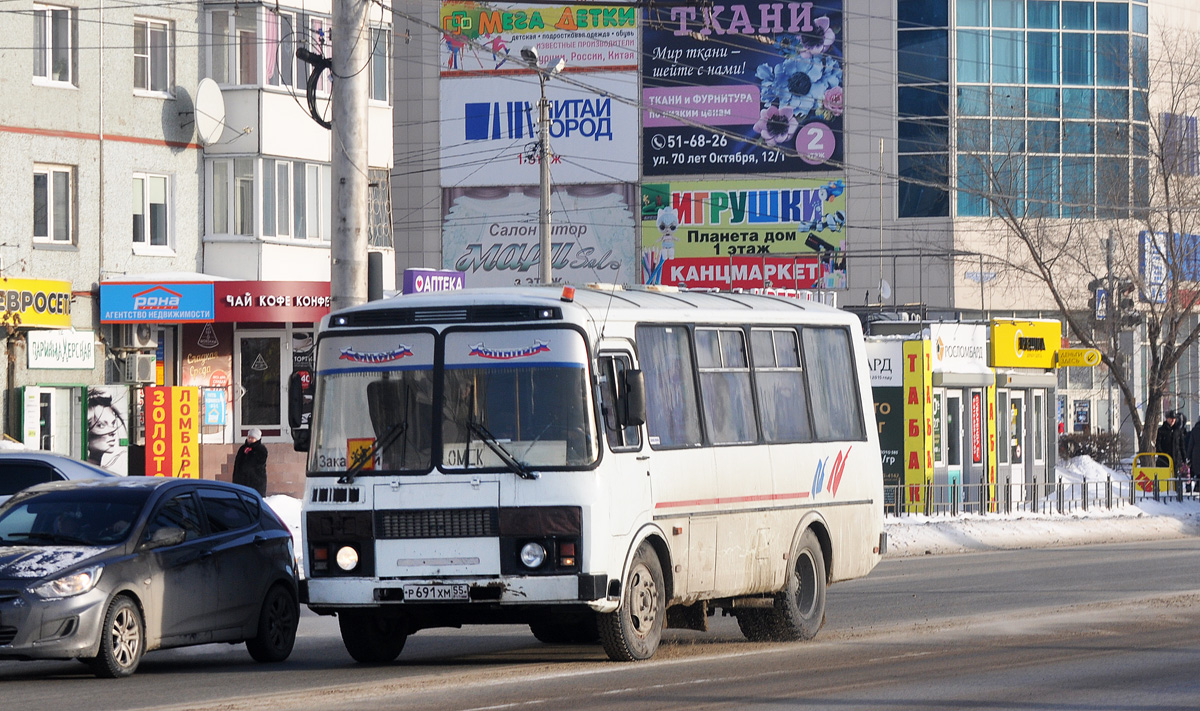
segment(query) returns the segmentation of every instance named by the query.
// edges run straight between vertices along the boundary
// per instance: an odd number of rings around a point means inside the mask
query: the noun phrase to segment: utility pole
[[[543,70],[539,64],[539,54],[536,46],[528,46],[520,49],[520,54],[525,63],[538,74],[540,89],[540,98],[538,106],[539,137],[537,151],[540,172],[539,176],[540,198],[539,214],[540,258],[540,284],[552,284],[551,204],[550,175],[551,154],[549,144],[549,102],[546,96],[546,83],[550,77],[562,71],[565,65],[565,59],[560,58],[553,67]]]
[[[539,76],[541,92],[539,103],[539,140],[540,196],[539,219],[540,253],[540,280],[543,285],[552,284],[551,206],[550,183],[549,120],[549,102],[546,96],[545,87],[546,79],[544,73],[539,70]]]
[[[371,35],[368,19],[369,3],[365,0],[333,0],[332,88],[331,97],[332,131],[332,187],[335,209],[331,250],[331,311],[365,303],[367,299],[367,247],[368,225],[367,194],[368,189],[367,122],[368,87]]]

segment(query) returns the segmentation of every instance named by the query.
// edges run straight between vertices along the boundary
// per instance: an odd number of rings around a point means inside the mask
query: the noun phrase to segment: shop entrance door
[[[1021,391],[1009,391],[1007,426],[1010,469],[1010,480],[1014,485],[1023,484],[1023,492],[1019,500],[1032,501],[1036,495],[1034,483],[1030,476],[1031,470],[1027,463],[1028,447],[1026,400],[1025,393]]]
[[[283,335],[279,332],[260,332],[247,331],[236,334],[235,357],[235,379],[238,384],[236,402],[236,441],[241,442],[250,428],[256,427],[262,430],[264,438],[281,436],[283,429],[284,378],[281,371]]]
[[[28,386],[23,389],[22,442],[27,447],[78,458],[81,450],[82,437],[81,430],[81,389],[71,387],[50,387]]]

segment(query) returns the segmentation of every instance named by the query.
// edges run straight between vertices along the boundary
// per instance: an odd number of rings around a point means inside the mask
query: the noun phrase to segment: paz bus
[[[422,629],[477,624],[526,624],[543,643],[600,643],[611,660],[644,660],[654,655],[666,627],[705,630],[712,614],[732,615],[749,640],[800,640],[814,637],[824,622],[827,585],[871,572],[885,548],[881,462],[861,329],[856,316],[818,303],[770,296],[592,285],[467,290],[392,297],[332,313],[320,323],[311,388],[291,383],[288,414],[297,427],[306,395],[311,398],[308,456],[303,511],[307,605],[318,614],[336,614],[343,642],[354,659],[375,664],[397,658],[408,636]]]

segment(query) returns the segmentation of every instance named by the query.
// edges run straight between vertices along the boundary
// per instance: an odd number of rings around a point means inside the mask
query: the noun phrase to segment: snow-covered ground
[[[1045,547],[1200,536],[1200,502],[1193,500],[1167,501],[1146,501],[1109,510],[1098,507],[1063,515],[1022,512],[1003,514],[944,516],[907,515],[885,518],[885,529],[888,534],[888,557],[898,557],[989,550]],[[1129,474],[1107,469],[1086,456],[1058,463],[1055,473],[1066,482],[1101,481],[1110,476],[1114,483],[1130,481]],[[290,496],[272,495],[265,500],[292,530],[298,555],[304,552],[300,542],[301,501]]]
[[[1003,514],[944,516],[907,515],[885,519],[885,529],[888,533],[888,557],[898,557],[988,550],[1045,547],[1200,536],[1200,503],[1194,500],[1168,501],[1166,496],[1162,501],[1140,501],[1135,505],[1126,505],[1110,510],[1093,506],[1087,511],[1075,511],[1065,515],[1022,512]],[[1085,456],[1058,463],[1055,473],[1067,483],[1096,482],[1111,477],[1114,483],[1123,482],[1128,486],[1129,474],[1111,470]]]

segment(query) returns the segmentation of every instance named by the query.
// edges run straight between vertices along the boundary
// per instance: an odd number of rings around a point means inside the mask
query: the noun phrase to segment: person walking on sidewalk
[[[240,445],[235,456],[232,479],[233,483],[247,486],[256,490],[262,496],[266,496],[267,477],[266,466],[268,455],[267,449],[261,442],[262,431],[257,428],[252,428],[248,431],[245,443]]]
[[[1185,444],[1186,434],[1180,422],[1179,413],[1174,410],[1168,410],[1165,416],[1165,420],[1159,427],[1156,439],[1156,451],[1160,454],[1170,455],[1173,469],[1172,478],[1178,482],[1181,469],[1187,455]],[[1157,466],[1164,467],[1168,465],[1165,457],[1159,456],[1157,460]]]

